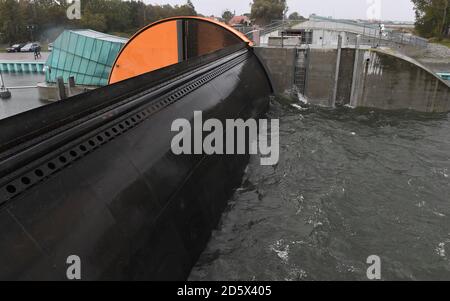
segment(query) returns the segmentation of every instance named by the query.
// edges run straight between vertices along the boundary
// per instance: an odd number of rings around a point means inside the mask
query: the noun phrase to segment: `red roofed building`
[[[229,25],[233,26],[237,25],[241,25],[250,26],[251,24],[251,20],[246,16],[235,16],[229,21]]]

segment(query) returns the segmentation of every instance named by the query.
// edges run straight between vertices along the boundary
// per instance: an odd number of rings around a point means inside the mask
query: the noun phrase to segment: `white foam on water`
[[[283,246],[283,240],[278,240],[275,244],[270,247],[271,250],[277,254],[277,256],[285,262],[288,262],[289,258],[289,245],[287,245]]]
[[[308,109],[309,108],[304,108],[297,104],[292,104],[290,105],[300,111],[307,111]]]
[[[354,109],[357,107],[350,104],[345,104],[344,106],[345,108]]]
[[[283,279],[286,281],[298,281],[304,279],[306,279],[308,276],[307,272],[302,269],[298,268],[293,268],[289,273],[287,278]]]
[[[445,244],[446,245],[444,242],[440,242],[442,243],[439,243],[437,248],[435,250],[438,256],[439,255],[441,257],[445,258],[446,256]]]
[[[437,211],[433,211],[433,215],[434,214],[439,217],[446,217],[446,215]]]
[[[309,102],[307,98],[299,92],[297,92],[297,96],[298,100],[304,104],[308,104]]]
[[[450,243],[450,239],[448,239],[444,241],[439,243],[435,250],[436,254],[441,257],[447,259],[446,245]]]
[[[450,177],[449,172],[447,168],[433,168],[433,173],[443,177],[447,179],[448,178]]]

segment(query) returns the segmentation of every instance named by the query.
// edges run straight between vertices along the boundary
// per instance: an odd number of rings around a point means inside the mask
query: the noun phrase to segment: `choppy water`
[[[450,124],[448,114],[422,114],[410,112],[385,112],[366,110],[310,108],[303,111],[275,102],[269,113],[270,117],[280,119],[281,158],[277,167],[261,167],[257,157],[252,158],[242,186],[230,201],[228,210],[224,213],[219,230],[214,233],[209,245],[191,274],[190,280],[366,280],[367,256],[379,255],[382,262],[382,279],[387,280],[438,280],[450,280]]]

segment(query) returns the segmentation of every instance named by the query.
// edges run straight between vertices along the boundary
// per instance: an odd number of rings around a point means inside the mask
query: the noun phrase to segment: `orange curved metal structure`
[[[115,61],[109,77],[109,85],[118,82],[152,71],[175,64],[190,58],[210,53],[223,48],[239,43],[245,43],[253,47],[252,41],[247,38],[244,34],[227,25],[211,19],[199,17],[180,16],[161,20],[151,24],[145,27],[132,36],[128,43],[123,47]]]

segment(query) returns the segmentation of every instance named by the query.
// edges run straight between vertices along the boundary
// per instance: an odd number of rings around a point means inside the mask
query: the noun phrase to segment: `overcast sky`
[[[381,1],[381,20],[388,20],[414,21],[414,12],[411,0],[288,0],[289,12],[297,11],[302,15],[306,17],[313,13],[322,16],[331,16],[335,18],[362,19],[367,19],[367,13],[369,6],[368,2]],[[224,10],[228,8],[232,11],[236,11],[236,14],[242,14],[250,11],[250,6],[251,0],[191,0],[195,6],[198,12],[204,15],[213,15],[220,16]],[[147,3],[154,4],[184,4],[187,0],[143,0]]]

